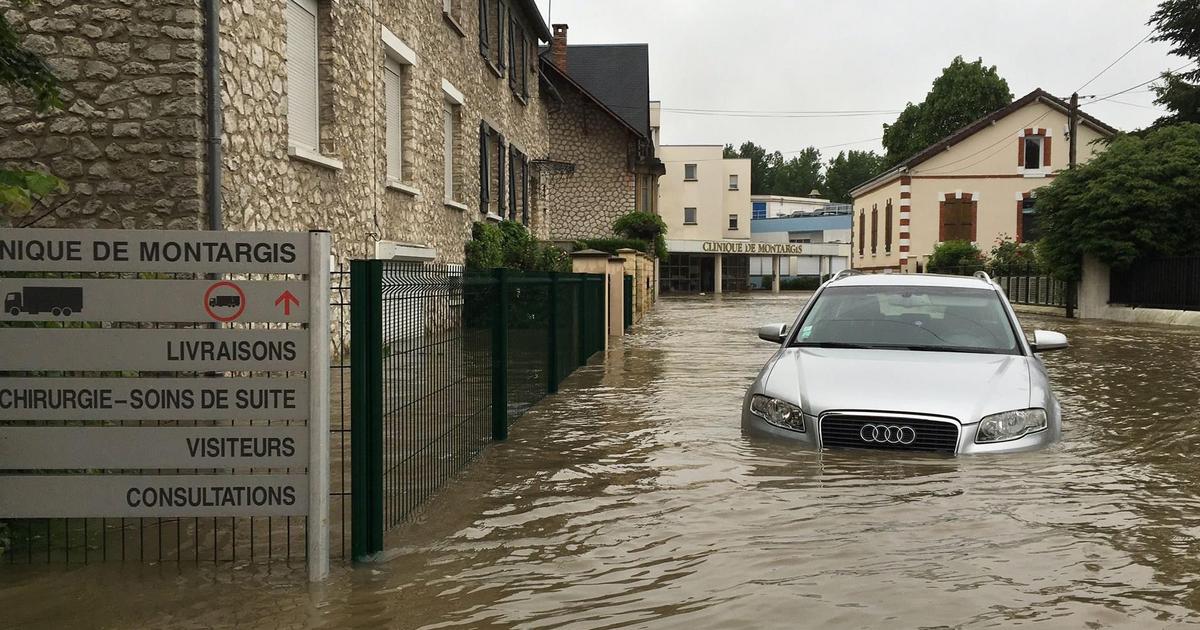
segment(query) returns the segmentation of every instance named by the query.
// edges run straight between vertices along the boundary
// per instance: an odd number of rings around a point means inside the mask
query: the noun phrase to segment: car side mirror
[[[1058,332],[1042,330],[1034,330],[1034,341],[1032,345],[1032,350],[1039,353],[1067,348],[1069,344],[1066,336]]]
[[[760,339],[779,344],[783,342],[787,333],[788,324],[778,323],[761,326],[758,330],[758,335]]]

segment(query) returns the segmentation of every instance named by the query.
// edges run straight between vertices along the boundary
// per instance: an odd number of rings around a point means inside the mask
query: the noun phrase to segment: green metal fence
[[[383,533],[399,524],[477,454],[489,441],[506,439],[510,424],[601,348],[604,342],[604,275],[541,273],[497,269],[484,272],[465,272],[453,266],[371,260],[352,262],[351,334],[352,444],[352,555],[359,560],[383,550]]]
[[[634,309],[634,277],[631,275],[624,275],[623,296],[623,326],[626,330],[631,327],[633,323]]]

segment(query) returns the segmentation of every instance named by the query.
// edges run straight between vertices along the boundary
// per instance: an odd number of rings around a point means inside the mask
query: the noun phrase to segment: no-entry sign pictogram
[[[246,296],[244,292],[236,283],[228,281],[220,281],[211,285],[204,294],[203,305],[206,313],[213,319],[220,322],[229,322],[237,320],[246,309]]]

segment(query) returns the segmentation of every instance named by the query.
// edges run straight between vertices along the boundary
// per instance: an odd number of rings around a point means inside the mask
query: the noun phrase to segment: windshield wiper
[[[874,349],[943,352],[972,353],[999,354],[1005,354],[1005,351],[994,349],[947,346],[892,344],[871,344],[827,341],[829,342],[797,342],[791,347],[806,347],[852,349]]]
[[[828,342],[798,342],[793,344],[793,347],[806,347],[829,348],[852,349],[879,349],[898,348],[903,349],[903,347],[882,345],[830,341]]]
[[[912,351],[948,352],[967,353],[1002,354],[1006,351],[996,349],[948,346],[910,345],[906,346],[886,346],[897,349],[904,349]]]

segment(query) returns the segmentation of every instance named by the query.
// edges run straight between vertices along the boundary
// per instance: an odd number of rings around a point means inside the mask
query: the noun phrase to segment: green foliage
[[[35,171],[20,171],[0,170],[0,211],[10,217],[21,217],[28,213],[33,206],[53,193],[63,190],[65,186],[61,180],[51,175]]]
[[[61,83],[41,57],[21,45],[20,38],[8,20],[6,12],[0,10],[0,85],[25,89],[31,94],[39,113],[45,113],[63,106],[61,98]],[[0,213],[10,217],[21,217],[28,213],[33,206],[51,194],[63,189],[63,183],[53,176],[33,171],[13,171],[0,169]],[[29,5],[29,0],[16,0],[17,5]]]
[[[999,76],[995,66],[985,67],[981,59],[969,63],[958,55],[934,82],[924,101],[918,104],[909,103],[893,124],[884,126],[883,144],[887,152],[884,161],[886,167],[891,167],[981,117],[1011,103],[1013,97],[1006,80]]]
[[[798,277],[781,279],[780,286],[780,290],[815,290],[821,285],[821,279],[817,276],[802,276]]]
[[[1163,0],[1148,23],[1157,29],[1152,41],[1169,42],[1173,44],[1170,53],[1196,61],[1200,59],[1200,5],[1193,0]],[[1200,122],[1200,65],[1179,74],[1163,73],[1164,85],[1154,87],[1157,96],[1156,102],[1170,110],[1171,114],[1156,121],[1156,127],[1183,122]]]
[[[668,255],[665,238],[667,233],[667,226],[659,215],[652,213],[634,211],[621,216],[613,224],[613,232],[622,237],[654,244],[654,255],[661,259],[666,259]]]
[[[646,241],[639,239],[617,238],[601,238],[597,239],[587,239],[575,241],[575,247],[577,250],[586,249],[592,249],[606,252],[612,254],[616,254],[618,249],[634,249],[651,255],[655,254],[653,247]]]
[[[1036,205],[1042,236],[1038,246],[1043,258],[1055,274],[1065,279],[1078,278],[1082,256],[1089,254],[1116,268],[1126,267],[1142,255],[1183,256],[1200,255],[1200,208],[1195,201],[1200,198],[1200,124],[1182,123],[1149,131],[1144,137],[1122,134],[1113,138],[1107,149],[1087,163],[1062,173],[1050,184],[1038,189]]]
[[[927,273],[964,273],[984,269],[983,255],[975,245],[967,241],[947,241],[939,244],[935,247],[925,267]]]
[[[850,150],[839,152],[838,156],[830,160],[825,172],[826,194],[831,201],[837,203],[852,203],[850,192],[853,188],[867,181],[882,172],[882,158],[873,151]]]
[[[477,221],[472,228],[472,240],[466,244],[466,266],[468,270],[480,270],[501,267],[531,271],[570,271],[571,267],[569,256],[559,248],[536,241],[523,225],[514,221],[503,221],[498,224]]]
[[[1038,254],[1038,249],[1036,243],[1018,243],[1006,236],[998,239],[990,251],[985,267],[990,276],[998,276],[1016,272],[1041,272],[1042,266]]]
[[[811,146],[801,151],[795,156],[786,160],[779,151],[769,152],[764,148],[747,140],[736,151],[731,144],[724,147],[724,157],[749,159],[751,167],[751,194],[770,194],[794,196],[807,196],[814,190],[823,190],[825,186],[821,158],[819,150]]]

